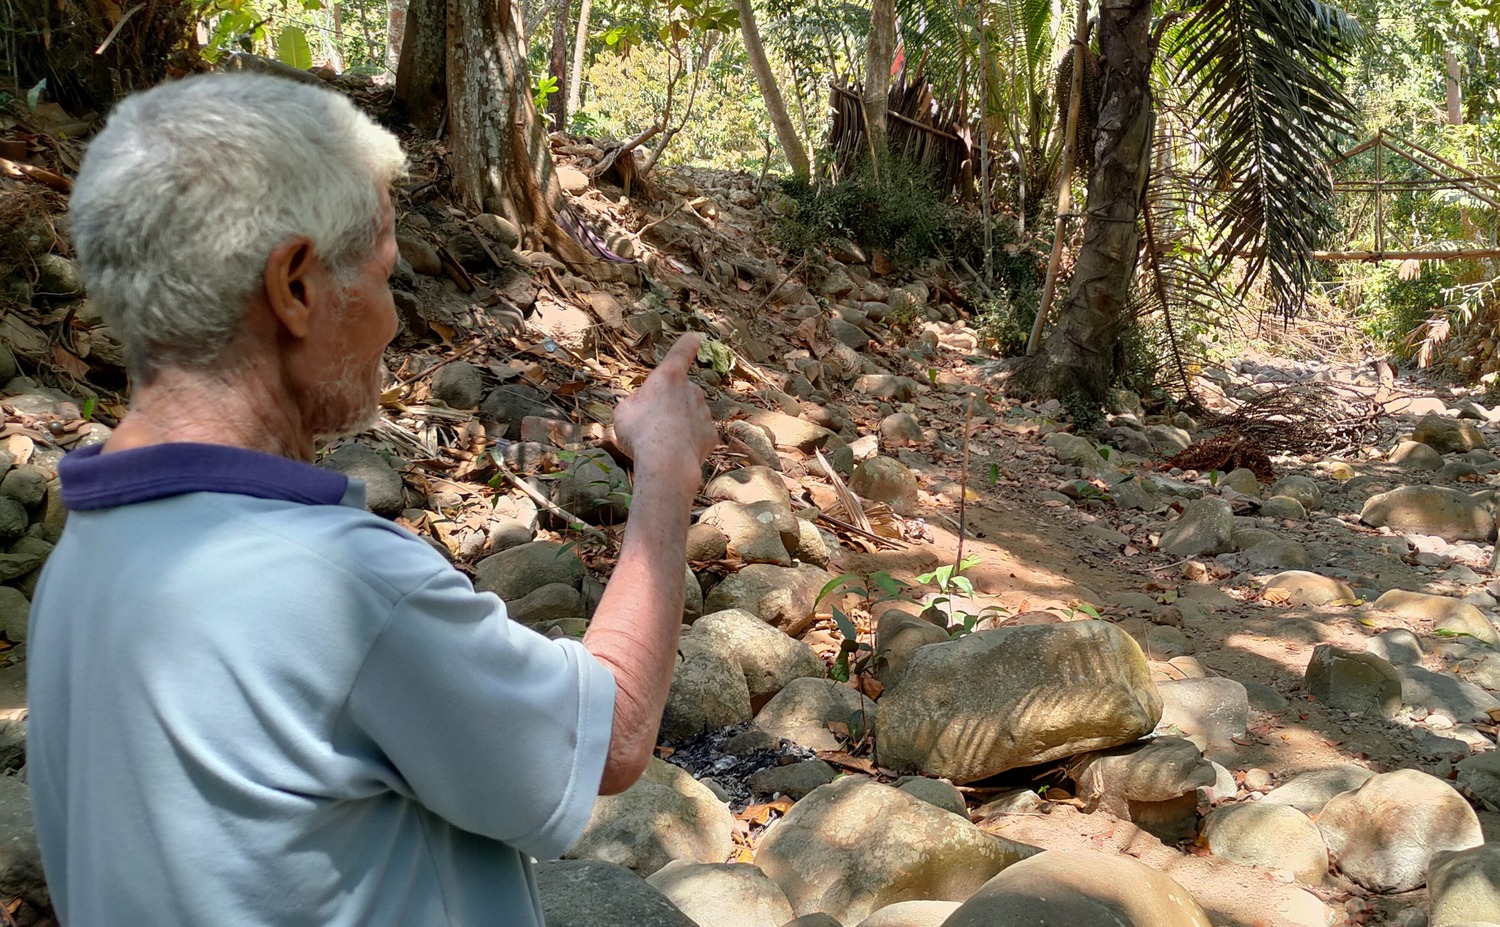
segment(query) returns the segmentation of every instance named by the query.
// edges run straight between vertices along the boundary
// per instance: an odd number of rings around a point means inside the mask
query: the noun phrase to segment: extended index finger
[[[665,368],[677,368],[685,373],[696,361],[697,353],[702,341],[702,334],[694,332],[690,332],[681,336],[674,344],[658,365],[658,369]]]

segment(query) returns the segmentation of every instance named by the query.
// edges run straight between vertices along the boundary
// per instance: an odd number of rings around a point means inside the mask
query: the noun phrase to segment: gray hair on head
[[[405,160],[398,141],[337,92],[276,77],[248,73],[194,77],[162,85],[122,100],[88,149],[69,202],[72,234],[89,297],[125,348],[132,374],[148,380],[162,367],[203,368],[213,365],[237,334],[249,300],[262,289],[266,261],[275,247],[295,236],[305,236],[336,278],[352,273],[374,250],[383,220],[381,190],[404,171]]]

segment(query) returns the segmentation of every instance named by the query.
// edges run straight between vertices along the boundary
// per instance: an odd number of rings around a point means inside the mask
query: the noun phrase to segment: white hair
[[[123,100],[88,149],[70,199],[71,232],[89,297],[124,346],[133,375],[147,380],[162,367],[202,368],[213,364],[237,333],[249,300],[262,289],[266,262],[273,249],[293,236],[307,236],[317,255],[338,278],[351,273],[374,252],[383,218],[381,191],[405,169],[400,143],[337,92],[276,77],[252,74],[202,76],[168,83]]]

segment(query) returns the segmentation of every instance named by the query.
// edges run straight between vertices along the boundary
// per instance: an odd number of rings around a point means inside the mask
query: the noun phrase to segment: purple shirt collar
[[[102,454],[102,444],[83,448],[66,455],[59,463],[63,502],[70,511],[107,509],[194,492],[216,492],[316,505],[340,505],[351,486],[347,475],[287,458],[231,446],[190,443],[171,443]]]

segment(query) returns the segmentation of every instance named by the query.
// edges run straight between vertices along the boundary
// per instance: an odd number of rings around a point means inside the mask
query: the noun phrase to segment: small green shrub
[[[795,207],[777,223],[774,231],[781,245],[793,253],[810,253],[827,247],[836,238],[846,238],[862,246],[883,249],[896,267],[907,268],[945,251],[950,239],[957,209],[949,204],[934,174],[920,165],[900,158],[884,159],[878,171],[872,171],[866,159],[836,183],[811,184],[805,177],[783,180],[780,186]]]
[[[1447,291],[1455,285],[1454,274],[1446,268],[1429,263],[1417,277],[1401,280],[1397,264],[1383,261],[1359,285],[1362,306],[1358,316],[1361,329],[1379,345],[1397,356],[1410,357],[1412,352],[1409,340],[1414,332],[1429,319],[1442,314],[1447,308],[1450,301]]]

